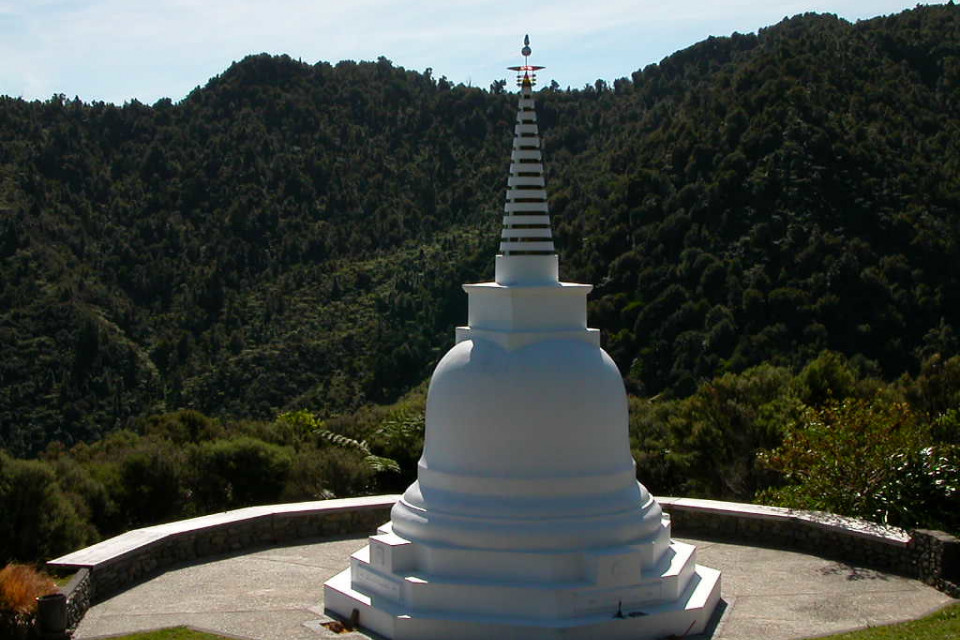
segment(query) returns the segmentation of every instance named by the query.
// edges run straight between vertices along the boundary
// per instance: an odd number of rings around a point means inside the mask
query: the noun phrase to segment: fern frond
[[[318,436],[336,446],[341,448],[353,450],[368,456],[373,455],[366,441],[359,441],[326,429],[321,429],[316,431]]]
[[[398,463],[392,459],[373,455],[369,455],[364,458],[364,463],[375,472],[379,473],[383,472],[396,473],[400,473],[401,469]]]

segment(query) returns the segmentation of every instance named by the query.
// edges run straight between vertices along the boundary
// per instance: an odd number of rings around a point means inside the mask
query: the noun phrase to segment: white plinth
[[[669,522],[665,519],[659,532],[645,543],[579,551],[538,552],[474,550],[410,542],[394,534],[386,524],[369,544],[351,557],[351,566],[325,584],[324,600],[327,610],[348,619],[356,608],[361,626],[397,640],[499,639],[642,639],[703,632],[720,597],[720,572],[696,564],[694,546],[669,540]]]

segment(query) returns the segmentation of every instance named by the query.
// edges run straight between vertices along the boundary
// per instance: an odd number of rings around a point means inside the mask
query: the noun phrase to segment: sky
[[[899,12],[916,4],[902,0],[489,0],[83,0],[0,0],[0,95],[45,100],[56,94],[121,104],[134,98],[149,105],[164,97],[177,101],[250,53],[285,54],[305,62],[390,59],[395,65],[420,71],[432,68],[434,77],[485,88],[498,79],[512,77],[505,67],[521,63],[519,52],[524,34],[529,33],[533,52],[529,62],[547,67],[540,75],[541,84],[555,80],[563,87],[581,87],[601,77],[610,82],[711,36],[750,33],[788,17],[810,11],[834,14],[851,21]]]

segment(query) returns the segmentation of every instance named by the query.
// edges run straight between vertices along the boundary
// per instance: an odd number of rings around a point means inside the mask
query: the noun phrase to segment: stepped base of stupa
[[[695,546],[671,540],[669,519],[664,517],[658,532],[635,544],[580,550],[529,551],[463,548],[412,542],[394,534],[389,522],[370,538],[370,544],[351,556],[350,567],[324,584],[324,604],[329,613],[348,620],[356,609],[360,626],[394,640],[467,639],[526,640],[554,638],[648,639],[697,634],[705,629],[720,597],[720,572],[696,564]]]

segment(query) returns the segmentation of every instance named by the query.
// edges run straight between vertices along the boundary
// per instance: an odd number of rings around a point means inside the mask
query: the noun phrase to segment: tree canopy
[[[281,411],[309,410],[324,417],[395,399],[424,380],[466,316],[461,283],[489,279],[495,252],[515,104],[499,85],[485,91],[395,66],[388,60],[310,65],[263,53],[238,62],[178,103],[85,104],[60,95],[39,103],[0,97],[0,447],[16,457],[34,455],[52,442],[94,441],[145,416],[187,408],[224,418],[272,419]],[[537,93],[551,207],[564,279],[596,283],[589,312],[634,393],[684,398],[714,378],[764,364],[798,369],[826,348],[846,356],[861,369],[891,381],[934,355],[956,355],[960,290],[957,243],[960,236],[960,9],[949,3],[853,24],[829,15],[805,14],[752,34],[708,39],[620,80],[568,90],[550,86]],[[248,453],[283,466],[286,454],[272,449]]]

